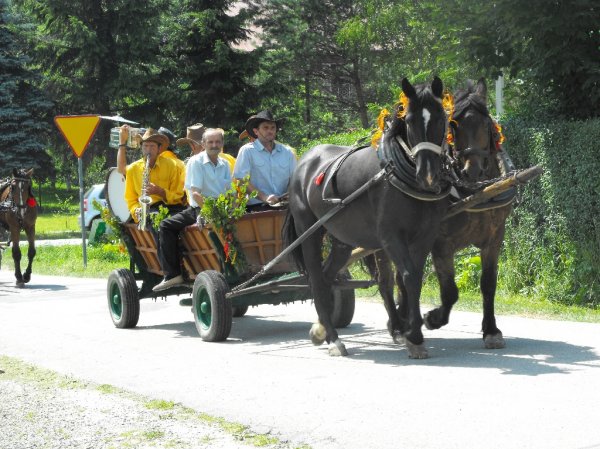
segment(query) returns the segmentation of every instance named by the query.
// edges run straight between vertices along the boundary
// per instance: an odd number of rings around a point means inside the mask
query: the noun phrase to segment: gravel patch
[[[21,449],[144,449],[148,448],[191,449],[201,448],[222,449],[237,449],[253,447],[264,447],[270,449],[291,449],[296,447],[268,435],[251,433],[245,426],[206,415],[172,402],[152,399],[109,386],[87,383],[28,365],[14,359],[0,356],[0,448]]]

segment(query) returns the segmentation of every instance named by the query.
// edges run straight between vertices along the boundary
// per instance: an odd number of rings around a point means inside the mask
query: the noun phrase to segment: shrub
[[[542,297],[571,304],[597,305],[600,301],[600,179],[597,174],[600,170],[600,162],[596,143],[600,141],[600,120],[576,121],[558,121],[541,125],[514,118],[504,123],[507,139],[505,147],[518,167],[525,167],[537,164],[543,165],[545,171],[541,178],[526,187],[519,205],[509,219],[501,272],[501,283],[513,292],[534,293]]]

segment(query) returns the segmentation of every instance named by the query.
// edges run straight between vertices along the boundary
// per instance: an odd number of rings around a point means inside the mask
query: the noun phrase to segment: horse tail
[[[290,246],[298,237],[295,226],[294,218],[288,207],[282,230],[282,238],[284,243],[284,247]],[[291,256],[297,268],[302,272],[306,271],[301,244],[292,251]]]

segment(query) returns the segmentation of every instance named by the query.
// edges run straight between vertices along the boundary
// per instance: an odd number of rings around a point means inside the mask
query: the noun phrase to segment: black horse
[[[12,255],[15,267],[16,286],[22,287],[31,280],[32,263],[36,254],[35,243],[35,225],[37,217],[37,204],[33,195],[31,176],[34,170],[14,169],[12,178],[8,180],[0,186],[0,225],[9,229],[12,246]],[[21,252],[19,245],[21,229],[25,231],[29,245],[28,250],[28,266],[23,274],[20,266]]]
[[[320,323],[313,326],[310,333],[313,343],[320,344],[325,340],[330,344],[329,351],[330,355],[348,355],[332,323],[332,285],[339,270],[346,264],[353,248],[381,249],[401,270],[408,300],[408,319],[402,321],[396,311],[392,296],[384,300],[390,321],[390,329],[395,341],[405,338],[410,358],[427,358],[427,352],[423,345],[422,320],[419,305],[422,278],[425,260],[432,247],[443,215],[448,205],[446,180],[441,147],[445,142],[447,120],[442,104],[443,84],[437,76],[431,84],[414,86],[405,78],[402,82],[402,89],[407,100],[398,110],[381,140],[377,151],[371,147],[351,150],[347,147],[320,145],[310,150],[300,161],[290,181],[288,214],[284,229],[285,239],[289,244],[335,207],[339,199],[347,198],[371,181],[371,186],[303,242],[293,255],[301,270],[307,273]],[[326,231],[331,241],[331,249],[326,261],[322,266],[322,239]],[[385,175],[380,178],[375,177],[383,171]]]
[[[497,328],[494,312],[494,302],[497,282],[498,260],[505,231],[505,221],[511,210],[511,203],[514,197],[514,191],[510,191],[470,211],[464,212],[443,221],[439,233],[432,250],[432,259],[440,286],[441,306],[425,314],[424,321],[427,329],[436,329],[448,323],[452,306],[457,302],[459,294],[455,281],[454,256],[457,251],[472,245],[480,249],[482,271],[480,286],[483,298],[483,317],[482,328],[485,347],[491,349],[504,347],[505,343],[501,331]],[[499,132],[487,109],[487,90],[484,78],[480,79],[476,85],[469,83],[467,90],[456,91],[454,111],[450,119],[450,127],[454,142],[453,152],[458,165],[460,179],[470,182],[478,182],[496,178],[513,168],[499,145]]]

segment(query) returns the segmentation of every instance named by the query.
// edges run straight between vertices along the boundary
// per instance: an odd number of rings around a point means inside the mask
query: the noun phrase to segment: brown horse
[[[432,250],[432,259],[440,286],[441,305],[424,315],[424,323],[428,329],[437,329],[448,323],[452,306],[457,302],[459,295],[455,280],[454,256],[457,251],[472,245],[480,249],[482,271],[480,286],[483,298],[483,317],[482,328],[485,347],[489,349],[503,348],[505,344],[501,331],[497,328],[494,312],[494,304],[497,282],[498,260],[505,232],[505,221],[511,211],[515,192],[512,190],[500,195],[489,202],[443,221],[439,233]],[[500,135],[486,107],[487,97],[487,88],[483,77],[476,85],[469,83],[467,89],[456,92],[454,110],[450,120],[450,127],[454,142],[453,155],[457,163],[460,179],[469,183],[493,179],[513,169],[507,155],[502,152],[499,139]]]
[[[31,177],[33,170],[14,169],[12,178],[8,180],[0,186],[0,225],[9,229],[12,246],[12,254],[15,266],[16,286],[21,287],[31,280],[32,262],[36,254],[35,243],[35,225],[37,217],[37,204],[33,195]],[[25,272],[21,273],[20,263],[21,259],[21,253],[19,245],[21,229],[25,231],[29,245],[28,252],[28,264]]]

